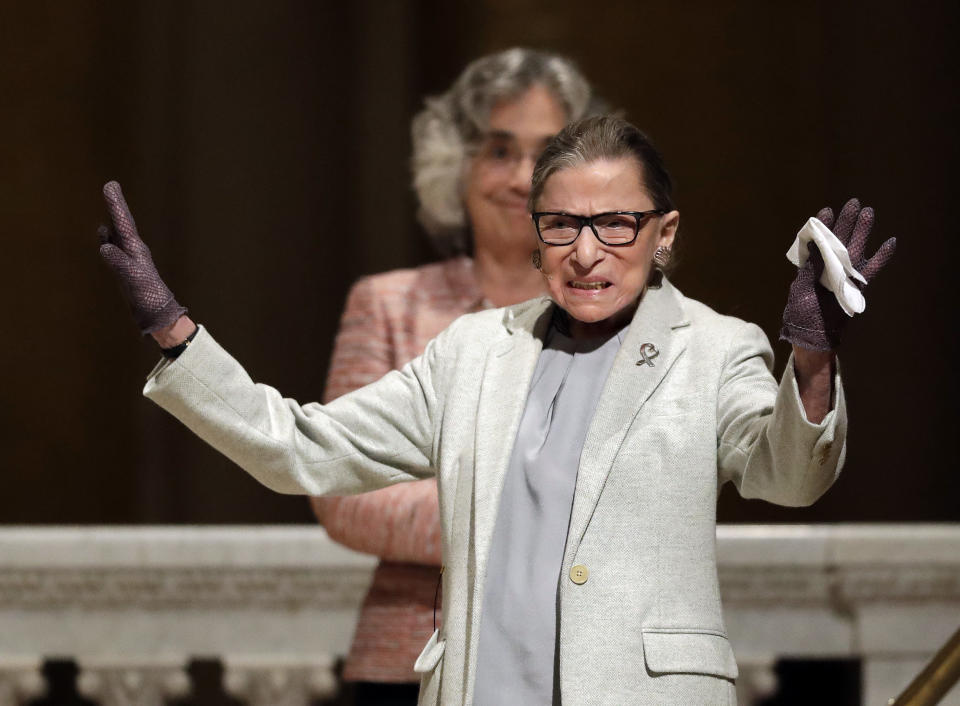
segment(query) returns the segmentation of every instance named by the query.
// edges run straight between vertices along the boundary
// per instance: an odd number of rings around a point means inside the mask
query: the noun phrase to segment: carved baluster
[[[337,692],[337,685],[331,656],[324,655],[309,659],[298,657],[286,659],[273,657],[237,656],[224,658],[224,688],[230,695],[244,700],[251,706],[306,706],[312,699],[332,697]]]
[[[38,658],[0,656],[0,704],[17,706],[44,695],[46,691],[46,684],[41,672],[42,668],[42,660]]]
[[[97,701],[103,706],[163,706],[167,699],[186,696],[190,690],[190,683],[185,668],[185,660],[166,660],[130,663],[119,660],[80,660],[79,667],[78,690],[82,695]]]
[[[761,700],[773,695],[778,690],[778,679],[774,668],[775,662],[774,658],[766,659],[747,659],[738,659],[739,676],[736,682],[737,699],[740,706],[752,706]]]

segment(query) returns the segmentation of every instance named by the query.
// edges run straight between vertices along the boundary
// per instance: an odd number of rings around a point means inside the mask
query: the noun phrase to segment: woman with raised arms
[[[421,704],[652,704],[677,706],[734,704],[737,669],[722,618],[715,562],[715,511],[720,485],[731,480],[743,496],[791,506],[811,504],[833,483],[845,456],[846,406],[834,355],[847,315],[820,282],[825,260],[812,246],[789,290],[781,335],[794,345],[780,384],[771,375],[773,353],[759,327],[715,312],[680,293],[663,275],[680,224],[662,159],[642,132],[619,118],[599,117],[572,123],[551,141],[535,166],[529,202],[538,239],[534,256],[549,296],[460,317],[405,367],[326,405],[299,403],[252,379],[205,329],[184,316],[152,332],[166,356],[148,378],[144,393],[267,486],[279,492],[318,495],[352,493],[437,476],[443,557],[443,620],[417,660]],[[179,306],[159,278],[115,182],[104,188],[114,228],[105,234],[102,253],[127,286],[136,317],[148,331],[155,312],[179,314]],[[825,208],[818,219],[844,247],[859,278],[867,283],[893,254],[892,238],[870,260],[863,255],[874,212],[851,200],[836,218]]]

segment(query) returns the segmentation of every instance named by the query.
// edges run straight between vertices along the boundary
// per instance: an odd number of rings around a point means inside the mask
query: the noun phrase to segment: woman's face
[[[641,221],[637,239],[629,246],[609,246],[602,244],[587,225],[583,228],[578,238],[569,246],[549,246],[540,242],[542,269],[551,298],[574,319],[571,329],[574,335],[594,335],[617,329],[629,321],[651,273],[654,254],[658,246],[671,247],[679,222],[679,212],[672,211],[662,216],[651,216]],[[601,160],[560,170],[549,177],[536,207],[536,211],[550,211],[586,216],[615,211],[647,211],[656,208],[642,184],[639,165],[632,159]]]
[[[484,249],[509,250],[524,258],[529,258],[530,245],[535,235],[527,206],[533,167],[548,141],[563,128],[566,122],[566,114],[562,105],[550,91],[541,85],[534,85],[519,97],[495,104],[490,113],[488,128],[467,168],[464,181],[464,203],[473,234],[475,250],[479,256]]]

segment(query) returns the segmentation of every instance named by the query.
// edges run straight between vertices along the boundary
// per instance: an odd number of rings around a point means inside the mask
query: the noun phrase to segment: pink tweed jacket
[[[412,665],[433,631],[433,607],[441,560],[440,532],[436,480],[409,482],[357,496],[312,499],[315,512],[333,539],[356,550],[376,555],[382,559],[374,575],[372,586],[365,599],[343,675],[346,681],[419,682]],[[324,397],[326,402],[374,381],[419,355],[430,341],[460,315],[485,307],[470,258],[461,257],[412,269],[398,270],[359,279],[349,294],[336,341]]]

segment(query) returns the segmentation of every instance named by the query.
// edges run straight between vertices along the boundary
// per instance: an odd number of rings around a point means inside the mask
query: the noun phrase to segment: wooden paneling
[[[309,522],[305,501],[267,492],[140,397],[141,380],[156,356],[151,343],[139,341],[112,280],[96,256],[94,230],[103,216],[98,190],[105,179],[119,178],[164,276],[184,303],[261,379],[302,400],[319,398],[339,314],[348,285],[360,274],[423,262],[432,254],[414,222],[409,180],[409,121],[425,93],[443,91],[470,57],[521,43],[574,56],[604,96],[655,137],[678,183],[683,261],[675,280],[684,291],[722,311],[756,321],[774,338],[791,272],[782,255],[798,227],[821,206],[855,195],[878,208],[877,237],[900,236],[900,252],[868,294],[868,311],[852,324],[841,356],[851,411],[850,454],[838,485],[813,509],[787,510],[723,494],[719,516],[735,521],[956,520],[959,483],[952,462],[957,350],[951,284],[958,251],[952,213],[957,114],[954,4],[897,2],[683,3],[486,0],[474,3],[362,2],[206,3],[35,3],[6,10],[3,26],[0,195],[7,330],[2,421],[5,453],[0,522]],[[777,344],[780,367],[788,348]]]

